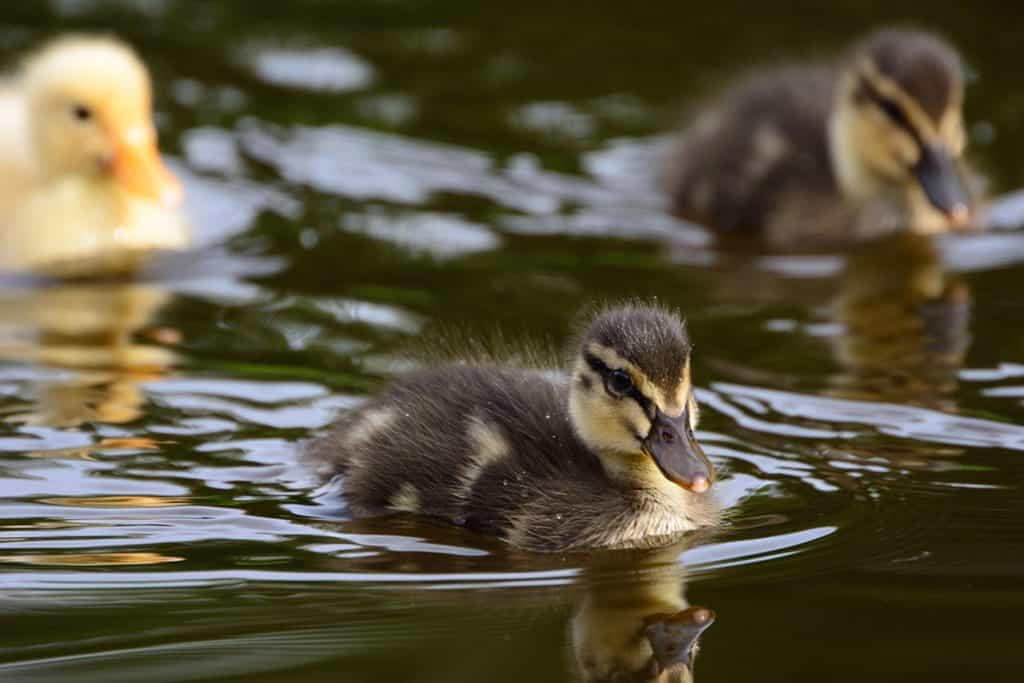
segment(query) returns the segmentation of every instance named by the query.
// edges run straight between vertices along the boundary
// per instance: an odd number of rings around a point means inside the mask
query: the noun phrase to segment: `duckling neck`
[[[829,155],[836,183],[841,194],[855,200],[861,200],[878,193],[882,186],[878,178],[867,169],[861,160],[856,141],[852,132],[853,125],[852,114],[841,102],[837,102],[828,121],[828,133]]]
[[[690,493],[668,480],[645,453],[638,452],[627,454],[603,454],[598,456],[606,475],[612,483],[634,496],[638,496],[646,500],[659,503],[668,508],[686,507]]]

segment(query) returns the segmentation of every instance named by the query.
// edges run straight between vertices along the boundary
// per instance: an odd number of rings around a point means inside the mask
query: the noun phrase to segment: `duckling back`
[[[817,208],[839,198],[829,156],[827,127],[834,76],[833,68],[812,65],[787,67],[759,73],[731,88],[715,103],[704,108],[671,152],[663,182],[674,212],[682,218],[707,225],[728,234],[763,234],[771,241],[784,241],[793,227],[797,207]]]
[[[600,463],[579,444],[568,421],[564,385],[537,371],[511,371],[494,367],[465,365],[416,374],[394,385],[362,407],[343,416],[326,438],[314,443],[309,453],[323,475],[343,474],[346,498],[358,515],[394,511],[430,515],[485,532],[505,535],[514,514],[522,509],[534,486],[549,486],[555,478],[584,485],[601,481]]]

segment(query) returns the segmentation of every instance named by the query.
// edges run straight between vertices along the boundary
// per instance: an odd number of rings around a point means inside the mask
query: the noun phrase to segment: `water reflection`
[[[76,553],[54,554],[21,554],[9,557],[0,556],[0,563],[13,563],[46,566],[96,567],[103,567],[127,565],[150,565],[183,561],[181,557],[168,556],[150,552],[112,552],[110,553]]]
[[[133,421],[141,415],[144,398],[142,383],[165,376],[175,359],[175,353],[158,343],[173,344],[179,340],[181,334],[173,328],[147,327],[170,296],[156,285],[138,283],[79,283],[29,289],[13,289],[0,292],[0,359],[66,369],[73,372],[49,373],[31,383],[29,406],[9,418],[24,424],[73,427],[89,422],[120,424]],[[151,341],[137,341],[136,336],[144,331]]]
[[[714,622],[714,612],[709,609],[690,605],[685,598],[684,569],[674,561],[684,547],[676,546],[659,551],[648,558],[639,558],[630,553],[612,555],[614,562],[590,568],[584,581],[590,584],[579,599],[570,621],[571,644],[574,663],[582,680],[595,682],[692,681],[694,662],[701,634]],[[618,574],[618,580],[608,581],[608,571]]]
[[[833,339],[834,356],[843,371],[836,382],[835,394],[848,398],[879,399],[916,404],[946,410],[955,410],[956,404],[951,397],[956,387],[956,376],[964,361],[970,342],[971,291],[964,278],[947,270],[933,241],[926,237],[906,236],[877,244],[850,254],[840,277],[838,293],[831,306],[833,319],[843,330]]]
[[[65,615],[41,643],[38,636],[11,640],[0,663],[2,680],[130,680],[118,675],[130,660],[131,680],[163,681],[206,680],[241,674],[249,680],[333,680],[381,671],[380,657],[386,657],[388,677],[397,680],[523,680],[523,674],[538,680],[627,681],[692,681],[699,640],[715,619],[712,610],[690,605],[685,596],[685,569],[678,562],[681,545],[658,552],[612,552],[581,559],[588,563],[568,585],[523,583],[491,589],[472,586],[430,591],[410,583],[375,584],[373,574],[356,583],[290,581],[286,587],[259,581],[169,581],[157,588],[140,572],[146,564],[172,571],[181,558],[172,553],[82,551],[51,556],[36,554],[22,556],[29,565],[61,564],[67,578],[35,593],[15,591],[9,608],[31,624],[35,606],[60,594]],[[496,552],[488,558],[493,566],[530,562],[533,566],[562,564],[566,559]],[[133,579],[87,588],[72,578],[71,569],[81,576],[97,567]],[[124,628],[121,616],[141,611],[147,614],[146,629]]]
[[[711,23],[734,35],[734,7],[711,13],[695,30],[708,40],[681,41],[663,13],[638,12],[629,31],[612,3],[589,12],[590,46],[565,41],[579,14],[520,2],[498,27],[483,10],[304,1],[275,11],[270,4],[149,2],[65,0],[25,5],[0,21],[0,34],[25,47],[57,28],[111,30],[138,44],[155,66],[160,129],[175,174],[185,182],[196,248],[159,271],[176,298],[168,307],[162,285],[108,285],[66,290],[0,292],[0,392],[5,431],[0,447],[0,611],[18,622],[0,638],[0,681],[15,681],[353,680],[691,679],[695,637],[712,615],[689,603],[706,601],[722,618],[701,637],[700,681],[762,677],[786,680],[892,678],[892,671],[978,671],[990,680],[1011,671],[1021,545],[1024,369],[1016,282],[1024,272],[1024,234],[1008,232],[938,240],[943,258],[909,244],[881,246],[874,268],[867,252],[811,256],[738,254],[664,212],[652,177],[679,94],[694,98],[726,72],[758,61],[792,36],[824,51],[860,28],[841,21],[814,31],[769,8],[770,28],[721,51],[721,68],[690,70],[716,44]],[[687,309],[698,343],[703,442],[724,473],[735,525],[679,556],[520,557],[454,529],[412,527],[397,519],[347,522],[337,497],[322,495],[296,460],[297,446],[392,373],[401,347],[443,323],[555,338],[584,299],[655,295]],[[990,117],[1000,136],[986,156],[1003,164],[993,190],[1018,184],[1013,105],[1003,49],[978,49],[1002,36],[980,31],[969,56],[981,75],[975,115]],[[952,629],[936,613],[970,603],[971,629]],[[1024,212],[1020,197],[995,218],[1009,229]],[[634,124],[604,112],[615,103],[637,111]],[[851,641],[873,654],[846,668]],[[171,379],[172,348],[191,360]],[[971,366],[953,378],[971,335]],[[973,7],[946,21],[983,18],[986,10]]]
[[[719,276],[713,280],[712,293],[716,301],[743,306],[801,307],[813,312],[810,320],[777,317],[762,324],[770,333],[789,335],[795,333],[824,342],[838,371],[831,375],[826,395],[862,400],[889,401],[951,411],[958,409],[953,396],[971,341],[971,311],[973,299],[968,281],[948,265],[943,245],[928,236],[904,235],[873,243],[841,255],[789,256],[764,257],[754,253],[717,254],[712,265]],[[790,388],[794,373],[771,373],[742,361],[716,362],[716,367],[740,381]]]

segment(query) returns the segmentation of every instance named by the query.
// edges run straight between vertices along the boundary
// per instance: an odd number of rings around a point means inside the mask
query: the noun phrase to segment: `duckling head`
[[[113,39],[100,37],[67,37],[56,40],[28,59],[23,68],[23,86],[27,97],[32,136],[42,174],[48,177],[69,175],[110,180],[129,193],[170,205],[178,203],[181,197],[181,185],[161,162],[152,117],[150,78],[144,65],[129,47]]]
[[[971,217],[971,201],[957,168],[966,144],[962,115],[964,81],[961,61],[955,49],[931,34],[909,30],[883,29],[868,36],[854,47],[841,68],[829,129],[831,154],[838,181],[844,193],[855,198],[867,198],[893,189],[903,192],[909,201],[911,228],[919,233],[966,227]]]
[[[635,304],[606,309],[595,316],[580,338],[577,359],[574,364],[569,398],[571,419],[578,435],[601,460],[608,474],[628,486],[662,489],[668,481],[690,492],[704,493],[714,480],[714,470],[693,435],[699,414],[690,379],[690,359],[691,347],[684,323],[675,313],[654,306]]]

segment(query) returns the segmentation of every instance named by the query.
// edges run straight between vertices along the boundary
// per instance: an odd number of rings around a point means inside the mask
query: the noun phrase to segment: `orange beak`
[[[161,160],[156,142],[156,136],[151,126],[145,125],[138,125],[125,130],[116,138],[113,165],[115,179],[128,191],[156,201],[166,206],[175,206],[181,202],[183,194],[181,183],[167,168]]]

